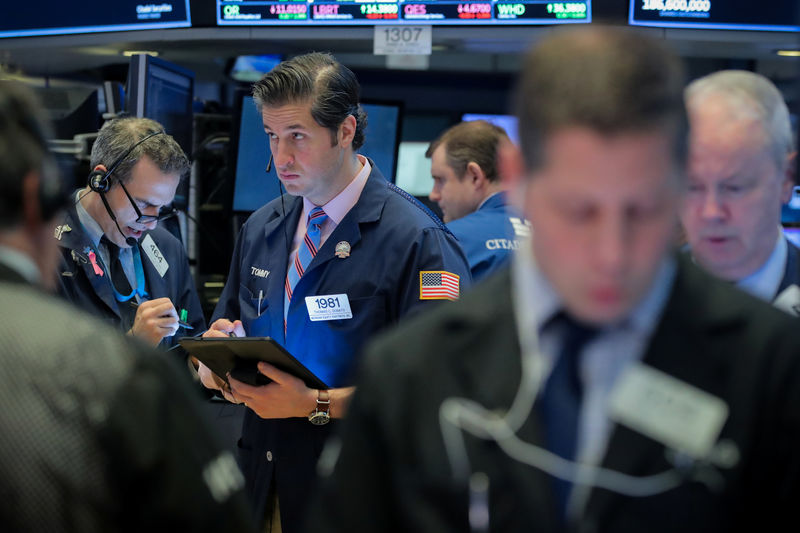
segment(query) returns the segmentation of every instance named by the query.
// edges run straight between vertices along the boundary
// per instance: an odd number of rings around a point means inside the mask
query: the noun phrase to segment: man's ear
[[[481,189],[487,185],[487,178],[485,173],[481,167],[476,163],[471,161],[467,165],[465,172],[464,179],[468,179],[474,189]]]
[[[352,115],[348,115],[340,125],[338,134],[339,136],[339,141],[343,146],[347,146],[351,145],[354,138],[357,126],[356,118]]]

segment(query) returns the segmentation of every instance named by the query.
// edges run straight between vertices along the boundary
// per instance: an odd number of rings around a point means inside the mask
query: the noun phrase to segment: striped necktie
[[[322,207],[316,206],[309,214],[307,224],[307,230],[303,240],[298,249],[294,260],[288,269],[285,285],[284,312],[284,330],[286,327],[286,319],[290,302],[296,285],[315,256],[320,245],[321,231],[321,226],[328,218],[327,214],[323,211]]]

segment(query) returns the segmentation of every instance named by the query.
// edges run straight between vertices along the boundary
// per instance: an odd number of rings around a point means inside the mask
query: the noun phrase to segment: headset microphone
[[[273,155],[271,154],[266,167],[266,172],[269,173],[272,167],[273,159]]]
[[[125,240],[126,244],[130,247],[134,247],[137,243],[137,240],[132,237],[126,236],[122,231],[117,221],[117,219],[106,198],[104,192],[98,192],[99,195],[108,214],[114,223],[118,230]]]

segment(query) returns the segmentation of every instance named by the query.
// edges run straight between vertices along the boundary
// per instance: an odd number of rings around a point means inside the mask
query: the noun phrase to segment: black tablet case
[[[257,371],[257,362],[263,361],[271,364],[281,370],[302,379],[308,387],[316,389],[329,389],[327,385],[275,341],[269,337],[182,337],[178,342],[189,353],[201,361],[218,376],[226,380],[229,372],[233,378],[251,385],[262,385],[270,382],[269,378]]]

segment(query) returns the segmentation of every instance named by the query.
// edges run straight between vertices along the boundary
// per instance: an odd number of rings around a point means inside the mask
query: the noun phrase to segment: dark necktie
[[[123,296],[127,296],[131,294],[132,290],[128,279],[124,271],[119,255],[120,251],[119,247],[104,236],[101,239],[101,243],[105,246],[109,256],[108,270],[108,274],[114,289],[117,293]],[[127,330],[132,326],[136,311],[129,301],[121,302],[117,301],[123,325],[123,329]]]
[[[576,457],[577,438],[583,391],[583,387],[580,376],[580,356],[585,345],[598,333],[597,329],[578,322],[564,313],[558,313],[547,326],[555,328],[560,340],[560,350],[554,362],[554,366],[546,383],[540,406],[540,413],[543,419],[547,449],[567,460],[573,461]],[[554,477],[554,491],[558,507],[562,518],[566,518],[566,511],[572,483]]]

